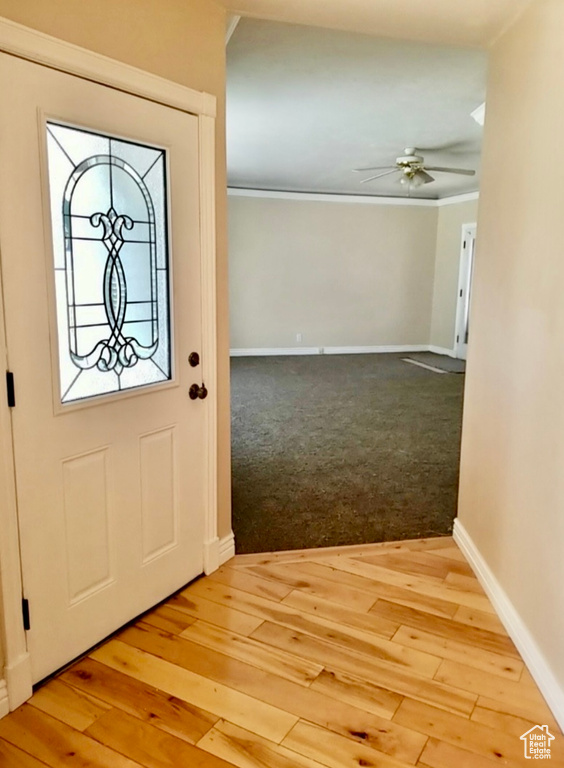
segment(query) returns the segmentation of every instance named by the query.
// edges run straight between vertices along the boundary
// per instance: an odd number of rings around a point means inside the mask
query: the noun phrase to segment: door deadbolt
[[[188,361],[191,367],[196,367],[199,365],[200,361],[200,357],[198,353],[196,352],[191,352],[188,358]]]
[[[195,383],[190,386],[189,395],[190,399],[194,400],[199,398],[200,399],[204,399],[208,396],[208,391],[204,384],[201,386]]]

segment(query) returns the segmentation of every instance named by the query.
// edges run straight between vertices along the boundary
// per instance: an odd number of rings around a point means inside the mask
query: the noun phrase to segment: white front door
[[[7,55],[0,54],[0,239],[9,367],[15,377],[15,405],[12,416],[23,583],[30,614],[28,641],[34,682],[41,679],[203,572],[205,417],[208,401],[187,395],[191,384],[201,382],[201,367],[190,367],[189,353],[201,351],[198,121],[195,116]]]
[[[455,342],[456,358],[467,360],[470,326],[470,308],[473,272],[476,237],[476,224],[463,225],[462,235],[458,294]]]

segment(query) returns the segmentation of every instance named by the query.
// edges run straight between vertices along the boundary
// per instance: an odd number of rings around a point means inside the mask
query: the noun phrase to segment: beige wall
[[[441,206],[438,210],[438,218],[435,269],[430,344],[442,348],[452,350],[454,346],[460,259],[462,225],[476,222],[477,216],[478,200],[461,203]]]
[[[296,347],[296,333],[303,333],[301,347],[429,344],[437,218],[437,208],[396,206],[229,196],[229,232],[232,348]]]
[[[514,26],[496,43],[491,54],[488,101],[472,311],[472,336],[469,352],[463,431],[459,518],[538,645],[559,684],[561,702],[564,694],[564,302],[562,295],[564,280],[562,165],[557,153],[564,134],[564,90],[561,83],[564,70],[564,3],[560,0],[536,0]]]
[[[225,536],[230,529],[230,455],[227,258],[226,233],[225,158],[225,11],[210,0],[97,0],[91,3],[80,0],[0,0],[0,15],[17,22],[172,80],[197,90],[205,90],[218,98],[217,141],[217,235],[218,253],[217,282],[218,288],[219,458],[219,536]]]

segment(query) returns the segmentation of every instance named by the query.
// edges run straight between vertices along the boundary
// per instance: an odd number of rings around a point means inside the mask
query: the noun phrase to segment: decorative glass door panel
[[[166,154],[164,150],[49,121],[46,128],[54,262],[59,361],[60,399],[64,403],[162,382],[171,379],[171,356],[169,302],[169,260],[167,236]]]

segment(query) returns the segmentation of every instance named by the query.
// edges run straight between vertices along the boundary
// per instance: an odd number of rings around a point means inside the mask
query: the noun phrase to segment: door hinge
[[[463,295],[463,291],[461,288],[459,295],[461,298]]]
[[[464,241],[463,246],[464,249],[466,249],[467,245],[467,243],[468,242]]]
[[[22,598],[22,611],[24,630],[30,630],[30,620],[29,603],[28,599]]]
[[[458,335],[457,334],[456,341],[458,344],[459,342],[460,336]]]
[[[15,407],[15,392],[14,375],[11,371],[6,371],[6,383],[7,397],[8,407],[12,408]]]

